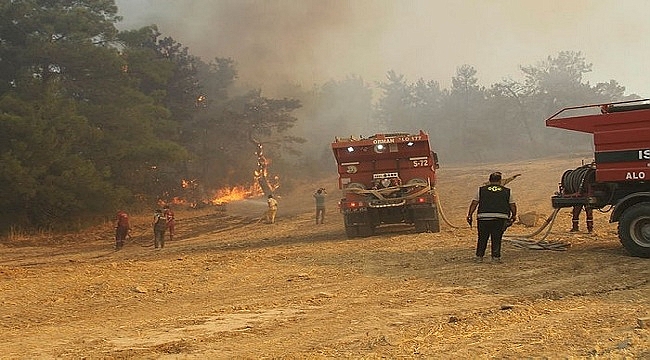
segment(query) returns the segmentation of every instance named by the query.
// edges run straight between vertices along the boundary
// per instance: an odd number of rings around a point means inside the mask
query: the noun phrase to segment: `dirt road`
[[[0,246],[0,359],[57,359],[354,358],[635,358],[650,359],[650,329],[640,327],[637,319],[650,317],[650,260],[629,257],[618,242],[615,224],[607,224],[608,214],[595,212],[595,233],[570,233],[570,211],[561,211],[547,240],[571,243],[567,251],[529,250],[504,243],[503,264],[472,263],[476,232],[462,223],[468,204],[478,186],[492,170],[524,174],[511,184],[521,213],[536,211],[542,220],[551,213],[550,198],[563,171],[578,166],[580,159],[542,161],[484,166],[440,168],[438,189],[445,214],[458,229],[443,223],[441,233],[423,234],[392,228],[367,239],[346,239],[336,204],[335,182],[309,185],[281,195],[277,225],[269,225],[256,221],[265,208],[262,199],[228,205],[227,212],[177,210],[177,238],[160,251],[153,251],[147,218],[136,219],[135,238],[120,251],[113,251],[110,224],[81,234],[4,240]],[[314,225],[312,191],[322,185],[330,191],[325,225]],[[512,238],[534,231],[518,223],[507,231]]]

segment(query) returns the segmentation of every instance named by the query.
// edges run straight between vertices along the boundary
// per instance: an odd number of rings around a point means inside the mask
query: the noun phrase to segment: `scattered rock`
[[[514,305],[510,304],[503,304],[500,306],[500,310],[510,310],[514,308]]]
[[[637,321],[639,328],[643,329],[648,328],[650,328],[650,317],[646,317],[642,318],[638,318]]]
[[[454,316],[450,316],[448,322],[451,323],[455,323],[460,321],[460,319],[458,317]]]
[[[537,226],[537,222],[540,216],[537,212],[525,212],[527,213],[520,214],[519,217],[519,223],[520,223],[527,227],[533,227]]]
[[[140,286],[136,286],[133,290],[134,292],[141,293],[146,293],[149,291],[145,288]]]
[[[621,350],[630,347],[631,343],[632,342],[628,339],[625,340],[617,344],[617,349]]]

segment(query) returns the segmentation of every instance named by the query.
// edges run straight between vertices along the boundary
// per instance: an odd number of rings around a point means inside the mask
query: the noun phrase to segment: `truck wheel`
[[[351,239],[358,236],[357,226],[352,224],[353,223],[350,218],[349,214],[344,214],[344,222],[345,230],[347,238]]]
[[[438,207],[434,205],[433,209],[434,217],[433,215],[434,220],[430,220],[428,226],[430,232],[435,233],[440,232],[440,223],[439,216]]]
[[[418,233],[423,233],[428,231],[427,221],[423,220],[417,220],[414,222],[415,230]]]
[[[645,258],[650,258],[650,203],[646,202],[634,205],[624,211],[619,221],[618,230],[620,241],[627,251],[633,256]]]
[[[357,227],[353,225],[350,226],[346,225],[345,228],[346,235],[348,239],[351,239],[358,236]]]
[[[374,235],[374,227],[371,225],[358,225],[358,236],[363,237],[368,237]]]
[[[414,222],[415,227],[415,231],[418,233],[431,232],[439,232],[440,230],[440,225],[438,220],[418,220]]]
[[[433,221],[428,221],[428,231],[434,233],[440,232],[440,225],[439,220],[431,220]]]

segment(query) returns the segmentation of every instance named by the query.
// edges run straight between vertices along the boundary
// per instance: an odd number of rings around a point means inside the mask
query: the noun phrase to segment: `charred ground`
[[[537,212],[542,220],[551,213],[549,200],[563,171],[579,164],[579,159],[546,159],[532,162],[465,167],[440,168],[438,189],[445,214],[457,228],[444,224],[441,233],[421,234],[390,228],[371,238],[347,240],[336,208],[337,194],[333,184],[307,184],[279,198],[278,225],[268,225],[258,221],[265,208],[262,199],[228,204],[226,211],[177,209],[177,238],[162,251],[153,251],[148,216],[134,219],[135,235],[122,251],[113,252],[110,223],[83,233],[7,240],[0,244],[0,293],[2,338],[0,350],[6,358],[280,358],[330,357],[517,358],[527,357],[568,358],[573,357],[650,358],[650,329],[638,327],[637,319],[650,316],[649,260],[627,256],[616,237],[616,225],[607,223],[608,214],[595,212],[595,234],[569,233],[570,212],[561,212],[548,239],[570,243],[569,251],[547,251],[520,249],[505,243],[503,265],[472,263],[475,231],[461,224],[470,198],[492,170],[524,174],[511,184],[521,212]],[[324,185],[329,191],[326,225],[314,225],[312,191]],[[511,235],[531,233],[533,229],[516,224],[507,232]]]

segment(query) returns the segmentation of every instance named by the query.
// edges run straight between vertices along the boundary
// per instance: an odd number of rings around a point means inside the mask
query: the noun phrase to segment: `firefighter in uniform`
[[[116,231],[115,234],[116,244],[115,246],[116,250],[120,250],[123,246],[126,239],[128,235],[130,228],[129,218],[127,213],[123,211],[119,211],[116,216],[116,222],[115,227]]]
[[[584,208],[586,216],[586,226],[589,233],[593,232],[593,209],[587,205],[575,205],[572,210],[572,228],[569,232],[575,232],[579,231],[579,220],[580,214],[583,208]]]
[[[170,241],[173,241],[173,237],[175,230],[175,215],[173,211],[168,204],[163,207],[163,213],[166,218],[167,226],[167,227],[169,231],[169,237]]]
[[[272,194],[269,194],[268,197],[267,202],[268,208],[266,216],[267,223],[272,224],[274,224],[278,207],[278,203],[276,199],[274,198]]]
[[[481,262],[486,252],[488,240],[491,239],[491,256],[493,262],[501,262],[501,242],[504,231],[509,226],[516,220],[517,210],[516,204],[513,199],[510,189],[501,185],[502,180],[502,176],[500,172],[496,172],[489,175],[489,184],[480,187],[475,198],[471,201],[468,211],[467,222],[471,226],[474,211],[478,208],[477,217],[477,221],[478,237],[476,251],[476,261]]]

